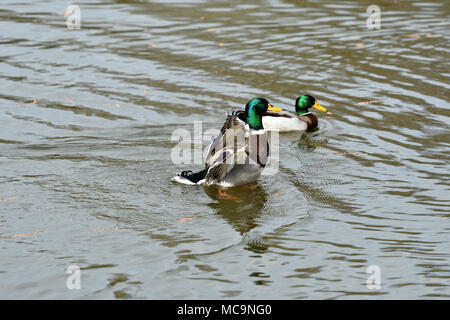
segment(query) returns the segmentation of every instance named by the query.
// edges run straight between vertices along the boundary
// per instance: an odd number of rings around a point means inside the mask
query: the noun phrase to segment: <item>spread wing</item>
[[[218,136],[214,139],[210,145],[205,163],[205,169],[211,166],[215,163],[219,161],[224,161],[225,158],[229,156],[229,152],[235,153],[238,150],[242,148],[247,144],[246,139],[246,135],[247,127],[246,123],[241,120],[234,114],[228,115],[226,120]]]
[[[269,151],[267,136],[263,129],[256,132],[247,131],[245,137],[245,145],[238,145],[238,148],[231,148],[223,149],[219,157],[211,164],[205,177],[206,184],[213,184],[224,180],[228,173],[239,165],[248,164],[252,164],[264,168],[267,162]]]
[[[242,146],[242,148],[235,150],[224,150],[220,158],[224,160],[214,162],[210,167],[205,177],[207,185],[208,184],[222,181],[230,171],[236,167],[236,165],[248,163],[248,156],[246,148]]]

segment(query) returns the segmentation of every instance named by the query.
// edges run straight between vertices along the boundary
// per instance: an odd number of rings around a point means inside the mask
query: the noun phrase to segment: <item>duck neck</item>
[[[253,108],[248,109],[247,122],[250,128],[255,130],[259,130],[263,129],[262,120],[262,116],[256,112],[257,111]]]
[[[296,110],[296,114],[300,116],[303,115],[305,115],[311,113],[307,108],[306,110],[298,109],[300,110]]]

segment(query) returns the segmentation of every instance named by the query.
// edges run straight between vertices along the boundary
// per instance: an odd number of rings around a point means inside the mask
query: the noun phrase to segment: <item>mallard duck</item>
[[[273,112],[269,110],[265,112],[262,119],[265,130],[270,131],[277,130],[281,132],[292,131],[312,131],[317,127],[318,121],[317,117],[308,110],[312,107],[324,112],[328,111],[324,107],[320,105],[314,97],[310,95],[301,95],[296,99],[295,106],[295,113],[287,111],[277,112]]]
[[[246,104],[245,111],[236,111],[228,115],[219,135],[213,140],[209,147],[205,163],[205,169],[199,172],[195,173],[189,170],[175,176],[172,180],[180,183],[194,185],[217,185],[227,187],[242,185],[256,181],[259,177],[266,164],[269,151],[269,147],[266,133],[263,127],[262,116],[267,110],[274,111],[280,111],[283,109],[272,106],[265,98],[256,98],[251,100]]]

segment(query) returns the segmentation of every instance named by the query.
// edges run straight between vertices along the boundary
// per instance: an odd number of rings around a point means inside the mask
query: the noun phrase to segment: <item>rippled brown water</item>
[[[450,297],[449,208],[449,1],[376,1],[381,9],[381,30],[367,29],[367,1],[253,1],[247,5],[218,1],[159,2],[137,1],[81,2],[81,30],[67,30],[64,14],[67,4],[55,1],[25,2],[6,0],[0,11],[0,298],[64,299],[83,298],[213,299],[217,298],[284,299],[413,299]],[[275,175],[261,177],[257,184],[229,190],[225,196],[214,188],[192,187],[170,183],[171,176],[183,169],[201,167],[172,164],[172,132],[179,128],[194,131],[194,121],[203,121],[203,130],[220,128],[227,112],[242,107],[251,97],[264,96],[276,105],[291,108],[297,95],[307,92],[314,95],[332,114],[319,113],[320,130],[306,136],[282,135],[280,141],[280,171]],[[67,269],[72,264],[81,267],[81,290],[66,289]],[[369,289],[366,285],[369,265],[377,265],[381,272],[381,289]]]

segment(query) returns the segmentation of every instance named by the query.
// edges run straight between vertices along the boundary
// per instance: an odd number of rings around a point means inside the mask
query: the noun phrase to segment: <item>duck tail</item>
[[[244,122],[247,122],[246,115],[245,111],[241,110],[237,110],[232,112],[232,115],[237,117]]]
[[[207,168],[203,170],[196,173],[193,173],[191,170],[183,171],[172,179],[172,181],[179,182],[179,183],[191,185],[202,184],[202,180],[204,180],[209,168]]]

